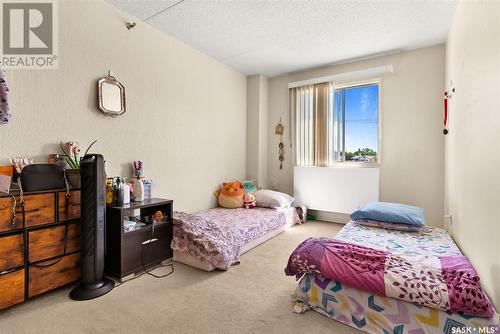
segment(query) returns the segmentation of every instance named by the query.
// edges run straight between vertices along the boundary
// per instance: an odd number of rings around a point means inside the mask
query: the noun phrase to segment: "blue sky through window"
[[[360,149],[369,148],[375,151],[378,151],[378,85],[370,85],[372,86],[355,87],[345,89],[345,150],[348,152],[354,152]]]

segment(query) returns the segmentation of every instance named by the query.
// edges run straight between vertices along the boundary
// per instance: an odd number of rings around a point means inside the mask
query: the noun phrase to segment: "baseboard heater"
[[[309,209],[321,212],[348,215],[357,209],[362,204],[379,200],[379,168],[345,167],[294,167],[294,195],[296,205],[301,205],[305,206]],[[340,215],[329,215],[333,217]]]

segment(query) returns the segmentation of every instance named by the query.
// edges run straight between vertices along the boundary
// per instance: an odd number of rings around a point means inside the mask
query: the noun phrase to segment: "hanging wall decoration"
[[[283,138],[284,130],[284,125],[282,124],[281,117],[280,120],[278,124],[276,125],[275,130],[275,134],[280,136],[279,151],[279,157],[280,165],[280,169],[283,169],[284,153],[284,146],[282,138]]]
[[[455,92],[455,88],[453,87],[452,86],[451,91],[452,92],[446,91],[444,93],[444,106],[443,123],[444,127],[443,132],[444,135],[447,135],[449,133],[448,128],[448,102],[452,97],[453,93]],[[451,84],[453,86],[453,83],[452,81]]]
[[[11,115],[9,110],[8,97],[9,88],[8,88],[6,80],[5,73],[2,68],[1,70],[0,68],[0,124],[6,124],[10,121],[12,116]]]
[[[448,93],[446,90],[444,93],[444,110],[443,121],[444,125],[443,134],[446,135],[448,134],[447,124],[448,114],[448,97],[449,99]]]
[[[122,115],[126,112],[125,95],[125,88],[115,77],[111,76],[111,72],[108,70],[108,75],[98,80],[98,101],[99,109],[104,113],[112,117],[116,117]]]

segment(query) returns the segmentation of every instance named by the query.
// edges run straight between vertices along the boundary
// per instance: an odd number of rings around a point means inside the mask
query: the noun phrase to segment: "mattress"
[[[196,214],[199,217],[209,218],[221,231],[218,236],[219,239],[228,239],[220,242],[218,248],[225,247],[224,244],[230,244],[234,247],[236,243],[236,257],[231,261],[227,260],[225,265],[217,265],[210,261],[213,256],[205,256],[200,244],[196,245],[189,241],[185,242],[180,242],[181,238],[187,240],[186,233],[174,225],[173,260],[197,268],[207,271],[218,269],[226,270],[229,265],[239,263],[238,257],[277,235],[300,221],[294,207],[278,209],[257,208],[249,209],[227,209],[219,208],[207,210]],[[195,239],[204,237],[200,235],[205,231],[196,231]],[[210,233],[214,233],[211,229]]]
[[[493,317],[487,318],[469,316],[459,313],[451,313],[361,290],[336,281],[324,278],[320,275],[311,273],[301,278],[298,286],[292,296],[295,312],[300,313],[312,309],[328,317],[369,333],[409,333],[413,334],[432,333],[496,333],[500,331],[498,314],[494,313]],[[440,256],[462,255],[460,251],[447,232],[441,229],[429,227],[425,227],[419,232],[409,232],[395,231],[363,226],[350,222],[339,232],[335,239],[344,242],[350,243],[405,256],[423,256],[427,255]]]
[[[391,253],[405,256],[424,255],[447,256],[458,255],[462,254],[449,234],[445,230],[438,228],[425,226],[418,232],[409,232],[383,229],[375,227],[370,227],[357,224],[351,221],[336,235],[335,239],[379,250],[390,251]]]

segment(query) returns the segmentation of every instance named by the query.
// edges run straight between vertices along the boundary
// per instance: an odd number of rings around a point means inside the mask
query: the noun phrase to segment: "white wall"
[[[268,107],[269,103],[268,98],[268,80],[264,75],[259,75],[259,90],[260,88],[259,98],[260,108],[259,125],[259,186],[264,187],[268,187],[268,147],[269,143],[268,138],[269,116],[269,112]],[[255,145],[255,142],[252,144]]]
[[[444,141],[442,133],[442,93],[444,88],[445,70],[445,50],[444,45],[430,47],[346,64],[337,65],[276,77],[269,80],[269,183],[278,182],[280,190],[290,193],[293,191],[293,162],[289,138],[288,105],[288,83],[303,80],[390,64],[394,66],[395,74],[382,74],[381,107],[382,137],[380,177],[380,200],[405,203],[424,207],[428,224],[438,226],[442,225],[444,209],[444,192],[443,188],[444,176]],[[274,125],[281,117],[285,120],[286,146],[284,168],[279,170],[278,151],[278,137],[274,135]]]
[[[254,75],[247,77],[247,151],[246,179],[250,180],[253,179],[259,187],[267,187],[268,157],[268,79],[262,75]]]
[[[154,195],[171,198],[175,201],[175,209],[191,211],[207,208],[215,204],[213,192],[223,180],[244,179],[246,166],[246,77],[234,70],[141,22],[131,32],[125,28],[128,16],[101,1],[59,1],[59,70],[11,70],[6,73],[11,91],[10,105],[13,116],[13,122],[0,128],[0,158],[4,164],[9,157],[25,155],[38,157],[37,162],[46,162],[46,154],[59,153],[58,141],[77,140],[84,146],[97,139],[95,151],[104,154],[108,175],[130,175],[131,160],[144,160],[145,174],[155,180]],[[115,119],[104,116],[97,110],[96,80],[107,73],[108,68],[126,87],[128,113]]]
[[[258,183],[259,169],[259,154],[260,148],[259,141],[260,143],[259,131],[260,97],[260,75],[247,76],[247,121],[246,144],[247,149],[246,152],[246,179],[253,179]]]
[[[497,311],[500,307],[500,167],[500,2],[490,1],[473,2],[461,1],[454,17],[447,45],[447,89],[456,88],[450,101],[449,120],[449,134],[446,138],[446,210],[452,217],[451,233],[461,249],[469,258],[481,276],[483,286],[496,305]]]

